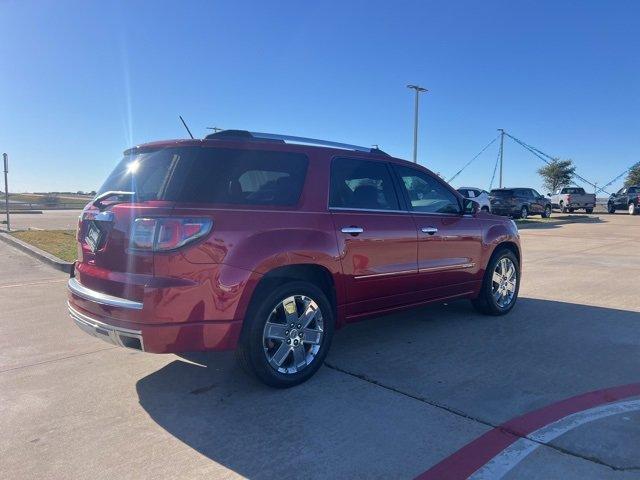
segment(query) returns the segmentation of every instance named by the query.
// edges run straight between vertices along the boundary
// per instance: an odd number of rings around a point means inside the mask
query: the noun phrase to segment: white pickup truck
[[[580,187],[564,187],[559,189],[552,195],[549,194],[553,208],[559,209],[563,212],[572,212],[578,209],[584,209],[588,214],[592,213],[596,203],[596,195],[592,194],[586,193],[584,189]]]

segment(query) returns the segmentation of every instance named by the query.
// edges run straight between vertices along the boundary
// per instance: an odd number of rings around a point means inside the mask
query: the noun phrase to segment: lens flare
[[[130,174],[135,174],[138,169],[140,165],[140,163],[136,160],[127,165],[127,173]]]

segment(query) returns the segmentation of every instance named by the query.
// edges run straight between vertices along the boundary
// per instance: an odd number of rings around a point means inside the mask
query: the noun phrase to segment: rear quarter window
[[[307,156],[296,153],[267,151],[237,150],[213,148],[202,148],[198,155],[179,166],[172,180],[171,192],[167,195],[172,200],[189,203],[279,206],[291,206],[298,203],[305,179],[308,165]]]

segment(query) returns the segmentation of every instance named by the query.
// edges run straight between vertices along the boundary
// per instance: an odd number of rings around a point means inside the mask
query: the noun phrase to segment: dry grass
[[[77,253],[77,245],[74,230],[27,230],[29,231],[12,232],[13,236],[38,248],[52,254],[61,259],[70,262],[76,261]]]

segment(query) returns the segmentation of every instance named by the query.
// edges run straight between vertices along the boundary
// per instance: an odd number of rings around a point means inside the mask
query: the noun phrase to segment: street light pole
[[[4,174],[5,190],[5,201],[6,215],[7,231],[11,232],[10,224],[9,201],[8,178],[8,157],[7,153],[3,153]]]
[[[419,94],[423,92],[427,92],[427,89],[417,85],[413,85],[409,84],[411,85],[407,85],[407,88],[415,90],[415,100],[414,123],[414,131],[413,154],[413,162],[417,164],[417,153],[418,131],[418,121],[419,99]]]

